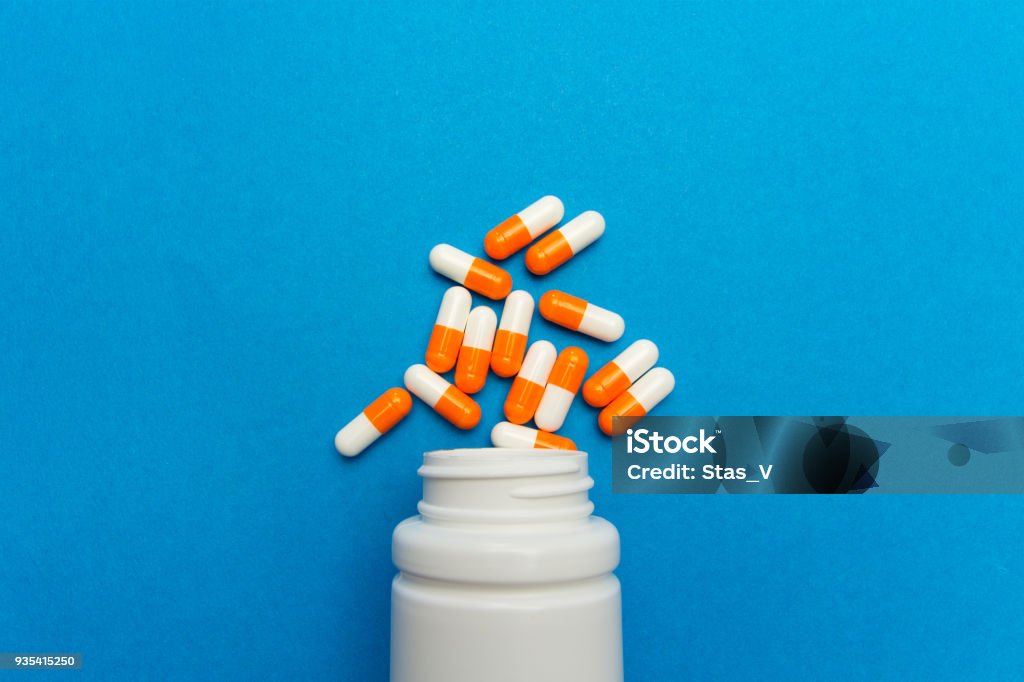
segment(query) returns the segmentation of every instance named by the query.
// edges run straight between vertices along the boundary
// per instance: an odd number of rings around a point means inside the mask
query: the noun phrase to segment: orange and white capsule
[[[522,448],[566,450],[573,451],[577,450],[575,443],[569,438],[527,427],[506,422],[501,422],[494,426],[491,432],[491,439],[494,446],[500,448]]]
[[[539,405],[534,416],[534,421],[539,428],[545,431],[556,431],[562,426],[585,375],[588,364],[587,354],[579,347],[567,347],[557,356]]]
[[[637,380],[657,363],[659,355],[658,347],[651,341],[642,338],[632,344],[599,370],[584,383],[582,391],[585,402],[594,407],[603,407],[627,390]]]
[[[590,303],[582,299],[557,290],[550,290],[542,296],[539,303],[539,310],[542,317],[553,323],[607,342],[617,341],[625,332],[625,322],[621,316],[613,312]]]
[[[519,371],[526,351],[529,331],[534,309],[534,298],[525,291],[519,290],[513,292],[506,298],[501,318],[494,341],[491,357],[491,367],[498,376],[505,377],[513,376]]]
[[[545,340],[539,340],[530,345],[518,374],[514,380],[504,404],[504,413],[509,422],[516,424],[524,424],[533,418],[542,397],[552,369],[556,360],[557,352],[553,344]]]
[[[624,393],[615,399],[600,412],[598,420],[599,426],[606,435],[619,435],[648,413],[671,393],[675,386],[674,376],[669,370],[662,368],[653,368],[645,374]],[[614,417],[622,418],[613,422]]]
[[[350,457],[357,455],[408,415],[412,405],[412,399],[408,392],[401,388],[391,388],[382,394],[335,435],[335,446],[340,454]]]
[[[429,256],[430,265],[438,273],[464,286],[470,290],[492,299],[498,300],[505,298],[512,289],[512,279],[508,272],[492,264],[447,244],[439,244],[432,249]]]
[[[495,227],[485,236],[484,245],[486,253],[495,260],[502,260],[516,253],[545,232],[549,230],[561,221],[564,215],[564,204],[556,197],[548,195],[540,199]]]
[[[535,275],[546,275],[569,260],[595,241],[605,232],[605,222],[603,216],[595,211],[586,211],[556,230],[550,233],[527,250],[525,261],[527,269]]]
[[[472,302],[472,297],[468,290],[460,286],[455,286],[448,289],[444,294],[428,345],[425,356],[427,366],[435,372],[442,373],[449,371],[455,366],[463,340],[465,330]]]
[[[462,347],[459,353],[455,374],[455,385],[462,391],[468,394],[476,393],[484,387],[489,368],[497,323],[497,317],[489,307],[479,306],[470,311]]]
[[[431,407],[445,419],[460,429],[471,429],[479,423],[481,416],[480,407],[474,400],[424,365],[417,364],[409,367],[405,372],[404,381],[406,388],[414,395]]]

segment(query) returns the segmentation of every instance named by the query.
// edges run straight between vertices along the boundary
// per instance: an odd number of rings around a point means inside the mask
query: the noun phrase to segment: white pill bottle
[[[399,523],[393,534],[393,561],[400,571],[392,584],[391,682],[622,682],[621,587],[613,572],[619,561],[619,536],[613,524],[593,516],[586,452],[486,448],[427,452],[419,472],[423,480],[423,498],[418,507],[419,515]]]

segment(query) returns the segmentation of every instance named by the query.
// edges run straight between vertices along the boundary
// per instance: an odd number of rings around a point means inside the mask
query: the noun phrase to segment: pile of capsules
[[[354,457],[402,420],[412,408],[411,392],[457,428],[472,429],[481,421],[481,408],[471,396],[484,388],[489,370],[501,377],[515,377],[504,405],[505,421],[494,426],[490,436],[495,447],[577,450],[572,440],[554,433],[560,429],[581,386],[585,402],[599,409],[598,426],[607,435],[619,434],[661,402],[673,389],[676,382],[670,370],[654,367],[659,356],[657,345],[646,339],[636,341],[584,382],[589,360],[585,351],[572,345],[558,353],[550,341],[538,340],[527,346],[535,299],[525,290],[512,291],[512,278],[506,270],[445,243],[432,248],[429,258],[433,270],[458,283],[445,292],[425,354],[425,364],[414,364],[404,373],[405,388],[390,388],[336,434],[335,445],[340,454]],[[564,206],[558,198],[547,195],[494,228],[485,236],[484,247],[490,259],[504,260],[522,249],[563,220]],[[546,275],[578,254],[603,234],[606,222],[597,211],[586,211],[528,248],[524,265],[535,275]],[[609,343],[618,340],[626,331],[622,316],[564,292],[554,290],[544,293],[539,302],[539,314],[550,322]],[[494,300],[505,300],[500,323],[492,310],[485,306],[472,307],[471,291]],[[454,384],[440,376],[454,368]],[[538,429],[525,426],[532,419]]]

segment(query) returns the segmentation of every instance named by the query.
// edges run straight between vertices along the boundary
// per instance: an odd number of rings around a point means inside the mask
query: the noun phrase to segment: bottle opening
[[[578,451],[495,448],[433,450],[424,454],[424,463],[418,471],[424,482],[423,499],[419,505],[420,514],[429,520],[460,522],[529,522],[548,519],[586,518],[593,509],[588,492],[594,483],[587,470],[587,453]]]

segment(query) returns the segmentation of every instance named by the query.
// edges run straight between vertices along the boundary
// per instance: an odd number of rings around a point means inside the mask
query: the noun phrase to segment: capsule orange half
[[[560,352],[552,369],[540,403],[534,416],[534,421],[540,429],[551,432],[556,431],[562,426],[585,375],[589,361],[587,354],[579,347],[567,347]]]
[[[559,222],[564,214],[564,206],[559,199],[553,196],[545,196],[489,231],[485,238],[484,244],[486,253],[495,260],[502,260],[516,253]]]
[[[400,388],[393,388],[383,394],[365,408],[363,412],[376,430],[383,434],[387,432],[410,412],[412,401],[408,392]]]
[[[484,387],[489,367],[497,322],[496,315],[490,308],[479,306],[471,311],[468,319],[464,338],[457,362],[455,374],[455,384],[459,389],[468,394],[476,393]]]
[[[340,454],[350,457],[358,454],[401,421],[409,413],[412,403],[409,393],[402,388],[392,388],[385,392],[366,407],[361,413],[338,432],[335,438],[335,445]]]
[[[582,393],[585,401],[593,407],[603,407],[627,390],[632,384],[657,363],[659,355],[658,347],[650,340],[642,339],[633,343],[584,382]]]
[[[544,319],[564,327],[610,343],[622,337],[625,330],[625,322],[621,316],[613,312],[561,291],[552,290],[545,293],[540,299],[539,312]]]
[[[595,241],[604,233],[605,222],[602,216],[595,211],[586,211],[556,230],[550,233],[528,249],[525,259],[527,270],[536,275],[545,275],[562,265]]]
[[[424,365],[417,364],[409,367],[405,373],[404,380],[406,388],[414,395],[430,406],[440,415],[459,429],[472,429],[479,423],[481,416],[481,409],[474,400]]]
[[[529,293],[519,290],[511,293],[505,300],[504,307],[491,354],[491,367],[498,376],[507,377],[515,375],[520,369],[526,350],[534,306],[533,298]]]
[[[514,424],[524,424],[534,417],[535,412],[540,402],[557,354],[554,346],[546,340],[540,340],[533,343],[527,352],[521,368],[513,382],[504,405],[504,412],[507,419]]]
[[[663,368],[654,368],[645,374],[625,392],[615,399],[599,413],[598,422],[600,429],[607,435],[619,435],[648,413],[671,393],[675,385],[674,375],[668,370]]]
[[[488,262],[464,252],[448,244],[439,244],[432,249],[429,256],[430,265],[435,271],[472,291],[495,300],[504,299],[512,289],[512,279],[508,272]]]
[[[462,343],[471,305],[471,296],[468,290],[459,285],[448,289],[444,294],[428,345],[425,356],[427,366],[435,372],[442,373],[449,371],[455,366]]]

